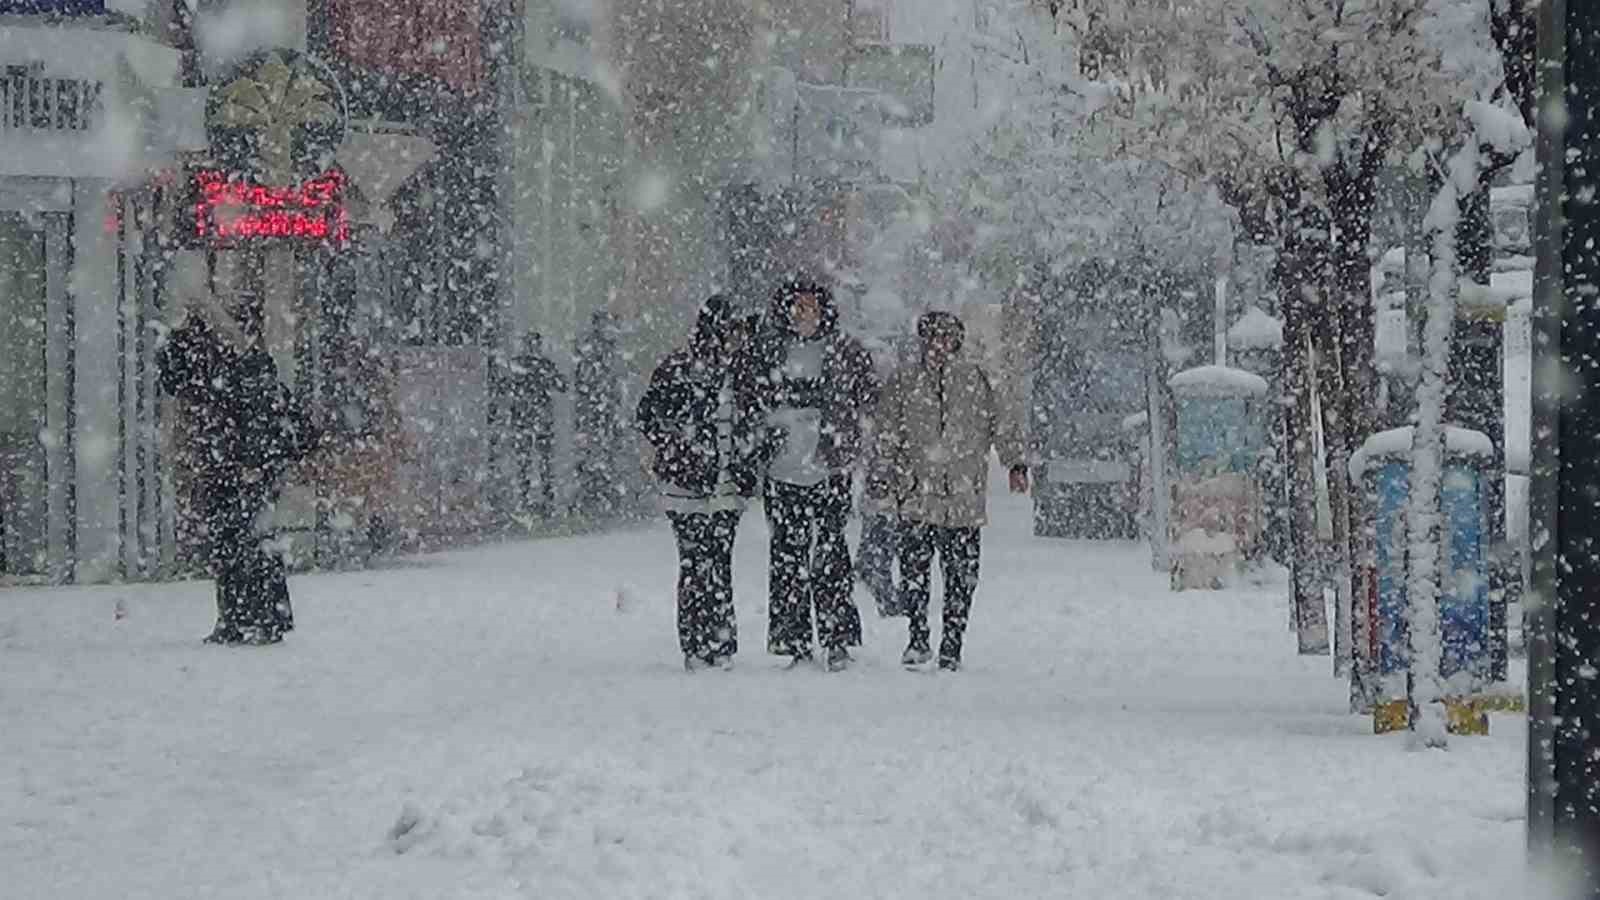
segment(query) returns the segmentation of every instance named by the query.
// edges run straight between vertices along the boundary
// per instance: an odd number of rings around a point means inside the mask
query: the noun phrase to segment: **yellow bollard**
[[[1409,716],[1408,701],[1403,699],[1377,703],[1373,710],[1374,734],[1384,734],[1406,730],[1409,726]]]
[[[1488,716],[1478,705],[1477,700],[1470,698],[1446,699],[1447,728],[1450,734],[1474,736],[1486,736],[1489,732]]]
[[[1488,710],[1507,710],[1507,705],[1513,702],[1512,698],[1494,697],[1469,697],[1465,698],[1447,698],[1445,702],[1447,731],[1452,734],[1468,736],[1483,736],[1489,733]],[[1377,704],[1373,712],[1374,734],[1384,734],[1407,730],[1410,726],[1410,712],[1408,700],[1400,699]]]

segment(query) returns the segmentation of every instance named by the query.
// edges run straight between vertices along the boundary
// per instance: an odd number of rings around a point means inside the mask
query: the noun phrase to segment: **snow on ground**
[[[403,561],[388,569],[293,579],[299,630],[278,648],[224,649],[199,645],[211,622],[209,586],[196,584],[0,591],[0,896],[22,898],[799,898],[803,897],[1412,898],[1521,896],[1523,728],[1517,717],[1495,717],[1490,738],[1457,738],[1448,752],[1406,752],[1404,736],[1373,737],[1322,658],[1297,658],[1279,590],[1171,594],[1140,547],[1032,539],[1025,502],[1000,498],[986,542],[964,672],[951,675],[902,671],[903,621],[868,616],[868,643],[850,672],[785,671],[763,654],[765,525],[756,509],[744,518],[736,558],[742,650],[734,672],[683,673],[675,646],[671,592],[674,554],[666,528],[506,545]]]

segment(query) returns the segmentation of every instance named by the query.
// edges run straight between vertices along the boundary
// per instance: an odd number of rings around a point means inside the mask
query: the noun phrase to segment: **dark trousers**
[[[512,433],[512,447],[516,470],[518,500],[524,510],[533,508],[534,502],[531,493],[531,480],[536,466],[540,493],[537,507],[541,515],[551,515],[555,507],[553,464],[554,436],[552,432],[536,429],[518,429]]]
[[[216,584],[219,632],[228,637],[236,637],[251,628],[266,637],[280,636],[294,627],[285,567],[279,556],[263,547],[263,539],[254,528],[255,520],[262,507],[247,503],[237,509],[220,512],[209,518],[209,565]]]
[[[873,515],[864,519],[857,561],[858,575],[874,596],[880,615],[893,616],[904,613],[895,587],[894,568],[899,550],[900,521],[894,516]]]
[[[931,567],[934,554],[939,554],[944,583],[943,624],[940,657],[959,660],[972,601],[978,581],[981,542],[979,528],[943,527],[920,522],[906,522],[903,526],[901,545],[902,596],[908,616],[910,641],[914,646],[929,647],[930,634],[927,617],[930,600]]]
[[[668,512],[678,547],[677,622],[680,648],[685,655],[710,661],[734,655],[738,648],[732,577],[732,555],[735,533],[740,514],[732,510],[707,514]]]
[[[597,517],[611,516],[619,513],[621,496],[617,465],[613,457],[621,439],[620,430],[611,426],[612,419],[607,415],[592,414],[580,420],[574,436],[574,454],[578,494],[575,504],[581,514]]]
[[[599,448],[594,448],[585,452],[576,465],[579,495],[576,506],[581,513],[588,516],[603,517],[615,515],[619,508],[618,478],[607,455],[609,451]]]
[[[771,536],[770,547],[768,649],[772,654],[801,657],[811,654],[814,611],[817,637],[825,648],[852,646],[861,644],[861,620],[851,596],[853,584],[850,555],[844,531],[850,507],[850,478],[838,475],[814,486],[799,486],[768,480],[764,500]]]

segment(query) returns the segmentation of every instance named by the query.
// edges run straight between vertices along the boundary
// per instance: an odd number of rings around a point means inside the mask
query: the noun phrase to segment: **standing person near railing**
[[[209,573],[216,579],[218,620],[206,642],[225,644],[269,644],[279,642],[294,624],[283,559],[269,545],[269,519],[284,473],[316,447],[318,430],[295,410],[287,388],[280,382],[273,358],[262,345],[258,311],[229,308],[205,291],[193,290],[190,297],[176,297],[183,308],[181,323],[163,337],[157,355],[161,388],[179,399],[191,422],[187,434],[194,443],[185,457],[193,461],[193,501],[204,528]]]

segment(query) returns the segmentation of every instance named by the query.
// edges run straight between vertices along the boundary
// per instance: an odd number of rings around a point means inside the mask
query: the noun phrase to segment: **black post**
[[[1535,292],[1532,550],[1534,557],[1534,588],[1529,597],[1529,700],[1528,833],[1534,873],[1555,879],[1570,892],[1562,897],[1600,898],[1600,719],[1600,686],[1593,669],[1600,661],[1600,503],[1594,488],[1600,481],[1600,307],[1592,295],[1600,280],[1600,211],[1593,192],[1600,183],[1600,31],[1600,6],[1586,0],[1547,0],[1540,8],[1538,242]]]
[[[1505,681],[1508,667],[1507,604],[1515,587],[1512,562],[1507,545],[1505,491],[1505,395],[1502,369],[1504,317],[1472,311],[1459,316],[1452,329],[1449,369],[1451,381],[1447,388],[1445,421],[1481,432],[1492,441],[1496,460],[1485,476],[1484,500],[1486,509],[1484,542],[1489,550],[1487,566],[1489,585],[1489,649],[1492,679]],[[1465,198],[1461,221],[1456,230],[1463,275],[1475,283],[1486,286],[1491,282],[1493,247],[1490,186],[1486,181]]]

